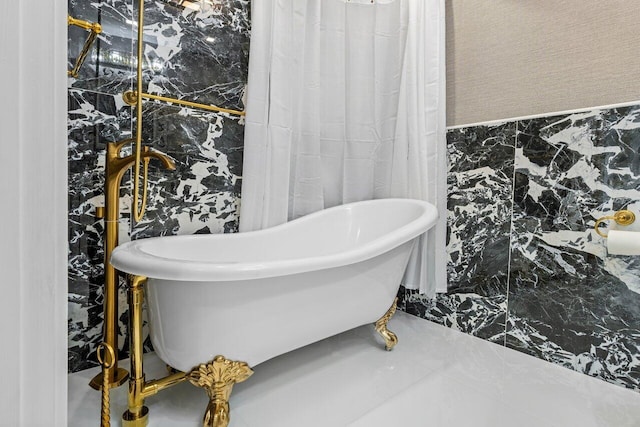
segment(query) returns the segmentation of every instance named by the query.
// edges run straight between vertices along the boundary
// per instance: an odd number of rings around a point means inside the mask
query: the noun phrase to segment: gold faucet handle
[[[616,212],[611,216],[605,216],[598,219],[595,224],[594,228],[597,234],[604,238],[608,238],[608,235],[603,233],[600,229],[600,225],[607,220],[613,220],[619,225],[623,226],[627,226],[631,224],[635,221],[636,217],[634,213],[628,210],[621,210]]]

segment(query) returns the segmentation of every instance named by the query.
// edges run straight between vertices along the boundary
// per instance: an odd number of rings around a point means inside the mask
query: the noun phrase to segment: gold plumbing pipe
[[[229,109],[206,104],[199,103],[173,98],[153,94],[141,93],[142,98],[161,101],[179,105],[201,109],[209,111],[218,112],[241,116],[245,116],[246,112],[233,109]],[[123,100],[128,104],[134,106],[137,101],[137,95],[135,91],[128,91],[123,94]]]
[[[78,19],[68,15],[68,25],[74,25],[89,31],[90,33],[84,44],[80,54],[77,59],[73,69],[68,71],[68,75],[69,75],[77,79],[79,70],[84,62],[89,51],[98,34],[102,33],[102,28],[100,24]]]
[[[71,16],[68,16],[68,25],[72,25],[77,26],[86,30],[98,33],[101,33],[102,29],[101,25],[98,23],[94,23],[87,21],[75,18]]]
[[[145,399],[163,390],[186,380],[187,374],[180,372],[174,373],[160,379],[146,382],[143,366],[143,337],[142,330],[143,324],[142,311],[144,296],[144,284],[148,278],[141,276],[129,275],[129,289],[128,296],[130,311],[129,317],[130,351],[130,372],[128,400],[128,409],[122,416],[122,427],[145,427],[148,423],[148,409],[144,404]]]

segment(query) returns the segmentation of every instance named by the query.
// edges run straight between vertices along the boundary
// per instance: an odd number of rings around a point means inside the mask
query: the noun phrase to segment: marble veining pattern
[[[104,30],[94,45],[77,78],[69,78],[69,323],[69,371],[75,372],[95,365],[95,349],[102,337],[102,286],[104,281],[102,240],[103,222],[95,218],[95,206],[103,206],[104,164],[105,143],[130,138],[135,129],[135,112],[122,101],[122,93],[133,88],[135,81],[135,51],[137,0],[99,0],[90,2],[69,0],[69,15],[101,24]],[[149,165],[149,196],[147,213],[140,223],[132,224],[130,219],[131,193],[131,173],[125,175],[121,192],[120,241],[169,234],[213,233],[237,231],[242,167],[243,120],[236,116],[185,108],[150,101],[145,103],[143,114],[145,144],[170,156],[176,163],[177,171],[166,171],[154,160]],[[244,109],[242,101],[247,73],[249,33],[249,0],[214,0],[198,10],[183,7],[171,0],[145,0],[145,18],[144,90],[172,97],[237,109]],[[119,294],[119,348],[121,357],[126,357],[126,325],[128,317],[124,281],[121,279]],[[87,31],[69,26],[69,52],[68,65],[71,69],[87,35]]]
[[[638,149],[640,145],[640,107],[625,108],[601,110],[523,121],[518,126],[511,262],[512,272],[509,291],[509,312],[513,319],[507,332],[507,345],[525,352],[628,387],[640,389],[640,293],[636,293],[640,266],[635,258],[607,255],[605,240],[596,234],[593,227],[597,218],[623,208],[640,212],[640,169],[638,165]],[[522,339],[530,335],[544,337],[537,339]]]
[[[592,230],[597,218],[625,208],[640,214],[640,105],[558,115],[486,126],[453,129],[448,132],[450,170],[449,177],[448,293],[429,299],[410,291],[401,290],[402,305],[408,312],[621,386],[640,391],[640,261],[638,257],[607,255],[606,242]],[[515,141],[510,154],[502,149],[506,134]],[[486,141],[497,142],[498,147],[484,153]],[[640,231],[640,223],[628,228]]]
[[[176,164],[176,171],[166,171],[159,166],[149,173],[149,192],[147,213],[141,222],[133,226],[132,239],[172,234],[235,232],[238,227],[238,201],[240,196],[242,165],[242,120],[237,116],[174,107],[153,103],[148,103],[142,120],[153,125],[145,128],[144,137],[155,147],[172,157]]]
[[[132,55],[135,47],[131,44],[135,37],[134,30],[131,25],[133,17],[133,0],[100,0],[96,1],[76,0],[69,0],[68,7],[70,15],[76,18],[101,23],[103,33],[99,35],[80,70],[77,78],[69,77],[69,87],[88,90],[115,95],[131,89],[135,76],[135,62]],[[87,37],[88,32],[75,26],[70,26],[68,32],[68,68],[72,69]]]
[[[244,93],[248,63],[249,35],[249,0],[218,0],[211,2],[194,2],[194,7],[176,6],[176,2],[156,0],[145,2],[145,24],[144,79],[148,92],[156,94],[234,109],[243,109],[242,97]]]
[[[504,344],[505,336],[505,320],[507,313],[507,295],[482,296],[476,293],[463,293],[437,294],[435,298],[429,298],[413,290],[408,290],[401,286],[399,302],[399,308],[406,312],[459,331],[483,338],[495,343]]]
[[[486,296],[505,294],[507,285],[508,248],[511,220],[511,202],[513,167],[515,143],[515,123],[507,123],[494,126],[479,126],[472,129],[463,128],[450,131],[447,136],[448,148],[448,234],[447,245],[449,290],[457,292],[473,291]]]

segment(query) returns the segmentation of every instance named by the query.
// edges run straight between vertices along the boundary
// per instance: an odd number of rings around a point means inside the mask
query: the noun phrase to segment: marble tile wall
[[[135,112],[122,101],[122,92],[132,89],[135,79],[135,50],[137,11],[137,0],[69,0],[69,15],[102,24],[103,30],[76,79],[69,78],[68,152],[69,157],[69,371],[74,372],[96,365],[94,350],[101,339],[102,319],[103,254],[102,245],[103,221],[95,218],[95,207],[103,205],[104,155],[107,143],[130,138],[135,128]],[[141,222],[132,225],[129,214],[131,194],[130,175],[125,176],[121,197],[120,240],[126,240],[168,234],[214,233],[236,231],[238,224],[238,203],[241,183],[243,121],[236,116],[173,106],[156,102],[146,102],[143,112],[143,138],[146,144],[171,156],[176,162],[176,171],[166,171],[153,161],[149,168],[149,195],[147,213]],[[186,8],[173,0],[145,0],[143,83],[146,92],[239,110],[244,108],[242,99],[246,82],[249,42],[249,0],[207,0]],[[87,34],[83,29],[69,27],[69,68],[73,66]],[[121,281],[119,306],[120,310],[119,350],[122,357],[126,356],[125,327],[128,318],[124,285]]]
[[[605,240],[594,232],[593,225],[598,218],[624,208],[640,213],[640,106],[628,106],[488,125],[453,129],[448,132],[449,159],[448,244],[448,292],[432,300],[403,289],[403,306],[406,311],[586,374],[632,389],[640,391],[640,257],[607,255]]]

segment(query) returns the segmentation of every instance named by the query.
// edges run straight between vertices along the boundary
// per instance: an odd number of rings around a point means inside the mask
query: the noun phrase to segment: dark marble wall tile
[[[130,137],[130,111],[116,96],[94,93],[74,89],[69,91],[68,149],[69,157],[68,199],[69,203],[69,345],[69,370],[79,370],[96,364],[94,355],[97,344],[101,341],[104,270],[103,234],[104,222],[95,218],[95,207],[104,205],[104,160],[106,144]],[[128,223],[125,218],[120,231],[126,235],[128,231]]]
[[[408,291],[403,297],[407,312],[500,343],[504,343],[509,257],[509,241],[512,205],[511,201],[515,142],[515,123],[503,123],[491,126],[479,126],[449,130],[447,134],[448,152],[448,200],[447,255],[448,294],[438,296],[432,300]]]
[[[134,226],[132,238],[142,238],[170,234],[214,233],[238,231],[238,202],[241,188],[243,127],[241,119],[236,116],[149,103],[145,109],[144,117],[145,127],[143,134],[149,144],[168,154],[176,163],[176,171],[167,171],[156,166],[150,172],[148,207],[145,218]]]
[[[135,62],[133,54],[135,48],[132,43],[135,36],[132,25],[134,0],[100,0],[93,2],[82,0],[69,0],[69,15],[79,19],[100,23],[102,27],[102,32],[95,41],[82,67],[77,78],[69,77],[69,87],[111,94],[119,94],[132,88],[135,75]],[[70,26],[68,32],[68,68],[72,69],[87,37],[89,32],[78,27]]]
[[[598,218],[624,208],[640,213],[640,106],[605,109],[513,122],[494,127],[473,126],[449,131],[448,275],[449,291],[432,299],[401,288],[399,306],[410,313],[631,389],[640,390],[640,257],[607,255],[604,239],[596,234],[593,227]],[[517,135],[515,148],[504,143],[505,135]]]
[[[508,264],[508,251],[512,205],[511,201],[515,139],[515,123],[507,123],[493,126],[480,126],[450,130],[447,135],[449,168],[447,177],[448,187],[448,237],[447,242],[449,291],[454,292],[474,292],[483,296],[505,295],[507,286]]]
[[[640,171],[638,167],[638,149],[640,145],[640,107],[626,107],[536,119],[519,122],[516,168],[509,302],[510,320],[507,339],[508,346],[591,375],[632,388],[640,389],[640,288],[634,276],[640,275],[639,263],[631,257],[607,256],[604,240],[593,231],[593,225],[598,217],[626,207],[637,211],[640,206]]]
[[[151,93],[234,109],[244,110],[242,99],[246,83],[249,47],[249,0],[215,0],[186,3],[190,6],[180,6],[177,1],[165,0],[147,0],[144,27],[146,45],[145,49],[144,76],[146,90]]]
[[[505,336],[505,321],[507,310],[507,295],[482,296],[474,293],[437,294],[435,298],[430,298],[415,291],[401,287],[399,294],[399,308],[408,313],[463,332],[500,344],[504,344]]]

